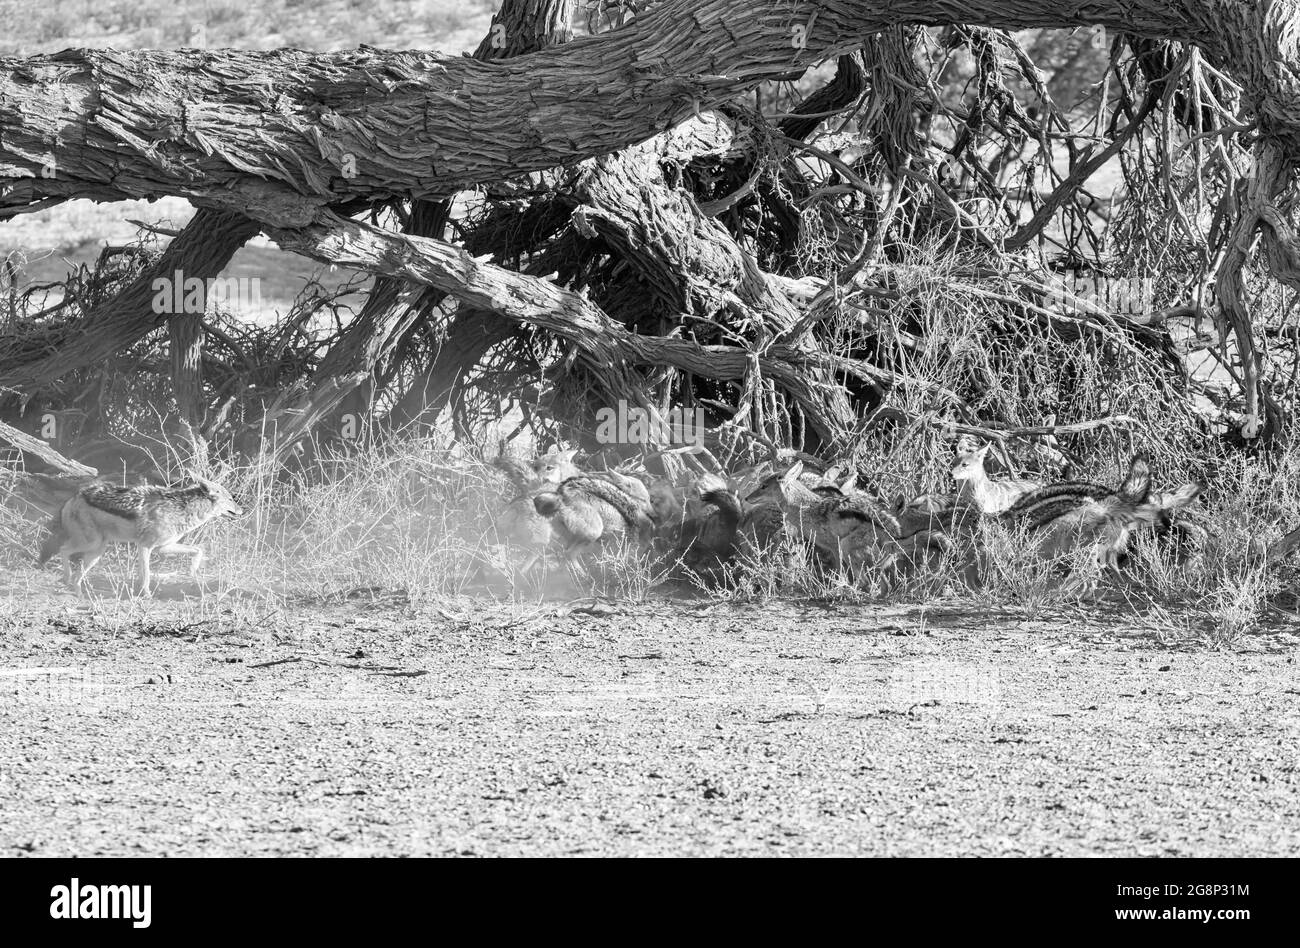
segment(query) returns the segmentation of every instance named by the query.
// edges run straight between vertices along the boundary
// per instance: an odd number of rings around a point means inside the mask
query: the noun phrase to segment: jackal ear
[[[725,479],[715,474],[704,474],[699,477],[696,482],[696,490],[701,494],[710,490],[725,490],[729,489],[729,485]]]
[[[1166,510],[1178,509],[1189,505],[1197,498],[1202,491],[1202,485],[1193,482],[1184,485],[1169,494],[1165,495],[1164,502],[1161,507]]]
[[[803,470],[803,461],[797,461],[781,476],[781,483],[786,484],[791,483],[799,477]]]
[[[557,452],[557,459],[563,463],[572,463],[579,450],[580,449],[575,448]]]
[[[849,471],[838,485],[841,492],[847,495],[855,489],[857,481],[857,472]]]
[[[217,483],[198,473],[188,473],[188,479],[201,488],[210,496],[216,496],[218,491]]]
[[[841,468],[838,466],[832,466],[824,472],[823,477],[824,482],[837,483],[841,475]]]
[[[1133,457],[1126,478],[1119,491],[1120,496],[1127,501],[1136,503],[1145,500],[1150,492],[1151,485],[1149,464],[1144,454],[1138,454]]]

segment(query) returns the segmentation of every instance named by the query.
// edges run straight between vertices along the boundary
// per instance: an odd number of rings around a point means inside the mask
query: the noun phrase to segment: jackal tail
[[[701,496],[702,500],[717,507],[720,524],[725,528],[732,531],[737,529],[743,515],[743,509],[739,497],[729,489],[719,488],[704,492]]]
[[[532,472],[529,466],[518,459],[505,455],[499,455],[491,462],[492,466],[503,472],[512,485],[522,491],[527,489],[532,479]]]

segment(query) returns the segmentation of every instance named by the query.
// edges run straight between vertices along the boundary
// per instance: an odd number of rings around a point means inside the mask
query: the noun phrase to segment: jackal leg
[[[138,567],[139,591],[140,595],[147,597],[151,595],[151,562],[153,551],[153,547],[138,546]]]
[[[1098,544],[1098,556],[1103,572],[1107,573],[1114,582],[1121,583],[1126,579],[1120,568],[1120,558],[1126,552],[1131,532],[1130,528],[1111,526],[1103,532]]]
[[[80,596],[84,589],[88,571],[99,561],[106,547],[105,543],[88,550],[60,551],[65,567],[65,577]],[[74,555],[79,557],[74,581],[71,575],[71,560]]]
[[[157,552],[163,555],[187,555],[191,557],[189,573],[192,577],[196,577],[205,555],[202,550],[196,546],[187,545],[175,542],[165,545],[157,548]]]

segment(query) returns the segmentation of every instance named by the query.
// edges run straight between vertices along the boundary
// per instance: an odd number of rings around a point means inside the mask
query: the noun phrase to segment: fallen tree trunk
[[[494,62],[364,48],[340,53],[80,50],[22,60],[0,59],[0,217],[74,197],[115,200],[177,194],[202,205],[240,212],[276,227],[305,226],[338,201],[444,197],[467,187],[568,164],[641,142],[696,112],[769,80],[796,75],[811,64],[859,46],[865,37],[895,24],[961,22],[1010,29],[1099,25],[1118,31],[1194,43],[1240,79],[1265,133],[1288,152],[1300,152],[1300,86],[1274,64],[1300,62],[1300,32],[1292,29],[1298,2],[1243,3],[1238,0],[1103,0],[1085,5],[1050,5],[1031,0],[816,2],[808,0],[668,0],[624,28],[528,55]]]

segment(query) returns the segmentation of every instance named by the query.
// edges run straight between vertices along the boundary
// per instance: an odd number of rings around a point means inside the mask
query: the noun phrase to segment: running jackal
[[[200,548],[179,543],[180,537],[221,516],[243,513],[224,486],[198,477],[193,485],[184,487],[137,486],[122,487],[103,482],[91,482],[67,500],[53,523],[51,535],[42,545],[38,562],[43,564],[56,552],[62,557],[65,582],[80,592],[87,574],[111,542],[135,545],[138,551],[138,575],[141,594],[150,595],[152,553],[190,555],[190,575],[196,575],[204,556]],[[71,572],[74,557],[78,560],[76,580]]]
[[[1119,558],[1125,553],[1131,537],[1137,530],[1167,527],[1178,512],[1192,503],[1200,492],[1200,485],[1191,482],[1170,493],[1152,492],[1150,468],[1145,455],[1139,454],[1132,458],[1125,481],[1117,490],[1086,482],[1066,482],[1039,489],[1023,497],[999,517],[1005,522],[1022,522],[1037,534],[1040,555],[1048,559],[1059,557],[1071,547],[1089,543],[1094,544],[1099,563],[1117,575]]]

